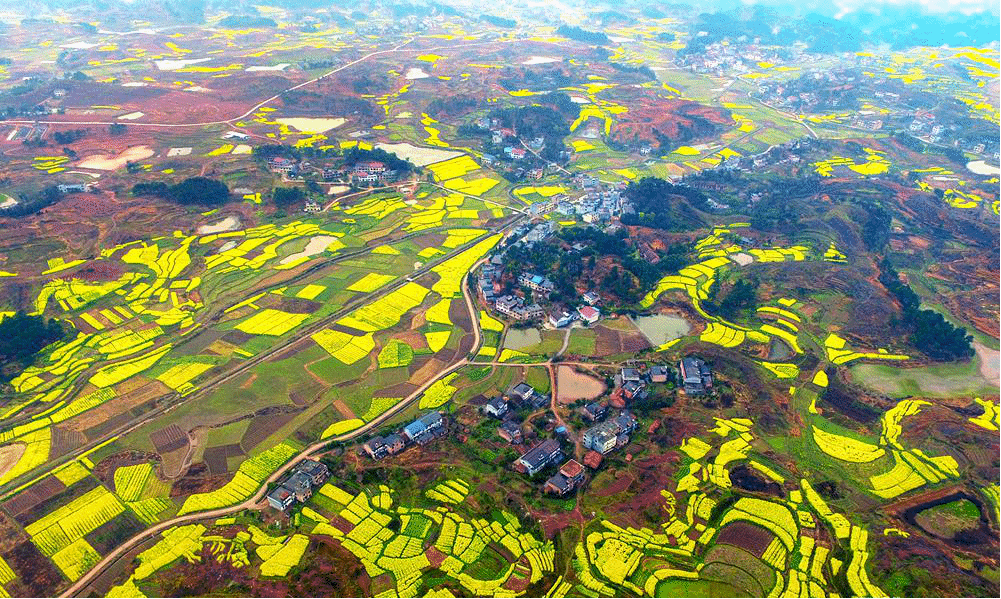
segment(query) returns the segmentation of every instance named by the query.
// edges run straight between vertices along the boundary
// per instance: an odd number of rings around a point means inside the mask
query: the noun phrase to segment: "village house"
[[[651,383],[666,383],[669,376],[669,371],[668,367],[660,365],[650,367],[649,375]]]
[[[627,444],[629,440],[628,435],[635,429],[636,419],[628,412],[624,411],[615,417],[592,427],[584,432],[582,438],[583,445],[587,448],[603,454],[607,454],[617,447]]]
[[[487,415],[495,418],[502,419],[509,409],[508,403],[502,397],[498,396],[488,401],[483,408],[483,412]]]
[[[292,492],[298,502],[306,502],[312,495],[312,489],[313,485],[312,478],[302,472],[295,472],[285,480],[282,486]]]
[[[529,476],[532,476],[537,473],[550,464],[557,461],[563,457],[559,442],[553,439],[549,439],[540,443],[528,451],[515,461],[514,468],[520,472]]]
[[[311,459],[304,459],[293,467],[290,474],[281,481],[278,486],[268,493],[266,497],[268,504],[275,509],[283,512],[289,509],[296,501],[305,503],[312,495],[313,489],[323,484],[329,476],[329,470],[326,465]]]
[[[273,157],[268,162],[269,169],[273,172],[288,175],[293,175],[297,174],[299,168],[299,164],[297,161],[283,157]]]
[[[620,375],[621,383],[623,384],[627,382],[632,381],[638,382],[642,380],[642,376],[638,368],[630,368],[628,367],[620,369]]]
[[[295,467],[298,471],[310,477],[314,486],[320,486],[329,476],[329,468],[324,464],[315,460],[309,459],[304,459]]]
[[[402,435],[405,441],[421,445],[425,444],[432,440],[444,427],[444,420],[439,412],[434,411],[428,413],[412,422],[403,428]]]
[[[59,184],[57,187],[60,193],[66,194],[69,193],[82,193],[90,191],[90,184],[86,183],[76,183],[72,184]]]
[[[562,466],[557,474],[547,480],[543,488],[543,492],[561,496],[565,496],[574,490],[579,484],[583,482],[585,474],[583,466],[575,460],[570,459]]]
[[[644,382],[642,381],[625,381],[622,386],[622,393],[625,398],[631,400],[641,400],[646,398],[649,393]]]
[[[506,441],[512,444],[520,444],[523,440],[523,435],[520,425],[512,420],[506,420],[497,429],[498,435]]]
[[[534,273],[527,272],[521,274],[518,281],[520,285],[541,293],[549,293],[553,291],[555,285],[548,278]]]
[[[567,326],[573,322],[573,315],[564,309],[563,311],[550,314],[549,319],[549,324],[555,328],[561,328]]]
[[[712,387],[712,376],[711,371],[702,359],[694,357],[684,357],[679,364],[679,383],[687,395],[699,395],[703,394]]]
[[[267,494],[267,500],[270,506],[275,509],[283,512],[290,508],[295,501],[295,498],[291,491],[283,486],[278,486]]]
[[[380,459],[388,455],[395,455],[404,449],[405,445],[403,438],[399,435],[394,433],[386,437],[376,436],[371,439],[363,445],[363,449],[374,459]]]
[[[597,322],[600,318],[600,311],[592,306],[584,306],[577,309],[577,311],[582,321],[589,325]]]
[[[355,164],[353,169],[358,172],[373,174],[380,174],[386,172],[387,168],[383,162],[377,161],[363,161]]]
[[[603,456],[601,453],[591,450],[589,450],[585,455],[583,460],[585,465],[594,470],[599,468],[603,460]]]
[[[608,410],[608,406],[601,402],[596,401],[588,404],[581,408],[582,418],[591,422],[597,422],[603,420],[607,414]]]
[[[548,398],[536,390],[525,382],[521,382],[516,385],[508,392],[508,396],[523,404],[530,405],[537,407],[544,405]]]
[[[495,309],[501,313],[519,320],[526,320],[543,316],[544,312],[543,308],[537,303],[525,304],[523,299],[509,294],[498,299],[495,303]]]

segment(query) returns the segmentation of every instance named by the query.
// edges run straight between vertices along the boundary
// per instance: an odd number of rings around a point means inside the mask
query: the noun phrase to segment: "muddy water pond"
[[[633,322],[650,343],[655,347],[684,336],[691,330],[691,325],[687,320],[680,316],[672,314],[658,314],[633,318]]]
[[[517,329],[511,328],[507,332],[504,342],[504,348],[519,350],[539,344],[542,342],[540,330],[536,328]]]

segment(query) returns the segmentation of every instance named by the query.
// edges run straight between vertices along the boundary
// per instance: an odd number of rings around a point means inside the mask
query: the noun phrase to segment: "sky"
[[[879,5],[884,5],[898,7],[919,5],[929,12],[955,12],[972,13],[985,11],[998,12],[998,0],[833,0],[833,4],[840,7],[844,10],[856,10],[860,8],[873,8]],[[809,0],[804,5],[810,4]]]

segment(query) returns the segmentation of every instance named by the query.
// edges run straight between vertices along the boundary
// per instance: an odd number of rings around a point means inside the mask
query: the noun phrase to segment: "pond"
[[[1001,174],[1001,169],[997,166],[989,164],[983,160],[978,160],[976,161],[971,161],[966,165],[968,169],[975,174],[988,176]]]
[[[672,314],[658,314],[633,318],[633,322],[650,343],[655,347],[684,336],[691,330],[691,326],[687,320],[680,316]]]
[[[519,350],[539,344],[542,342],[540,330],[536,328],[518,329],[511,328],[507,332],[504,342],[504,348]]]

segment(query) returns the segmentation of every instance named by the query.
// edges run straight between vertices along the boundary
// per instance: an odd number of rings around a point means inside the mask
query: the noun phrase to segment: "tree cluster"
[[[442,96],[434,98],[428,105],[425,112],[436,119],[443,117],[459,115],[463,114],[475,108],[479,101],[473,96],[462,94]]]
[[[33,214],[57,202],[63,196],[56,185],[48,185],[40,191],[33,193],[22,193],[18,194],[18,204],[0,211],[0,215],[7,217],[18,217]]]
[[[135,196],[157,196],[184,205],[196,204],[201,205],[219,205],[227,202],[230,198],[229,188],[223,182],[204,177],[191,177],[173,185],[169,185],[163,182],[142,182],[134,185],[132,191]]]
[[[518,24],[515,20],[497,16],[488,14],[482,14],[479,19],[498,27],[507,28],[512,28]]]
[[[272,198],[275,204],[280,208],[288,207],[305,201],[308,196],[302,188],[298,187],[278,187],[273,190]]]
[[[718,280],[714,282],[710,290],[708,299],[703,304],[707,311],[713,312],[726,319],[732,321],[743,312],[756,309],[757,301],[756,291],[758,287],[758,281],[749,282],[741,279],[736,282],[722,298],[717,301],[717,297],[720,288]]]
[[[902,307],[901,324],[910,330],[910,343],[935,361],[951,361],[971,358],[975,352],[972,346],[973,337],[966,334],[965,328],[955,326],[944,318],[940,313],[925,309],[920,309],[920,298],[908,285],[900,280],[899,275],[887,258],[881,260],[879,281],[900,303]]]
[[[561,25],[555,33],[574,40],[596,45],[602,45],[611,43],[611,41],[605,33],[601,32],[590,31],[576,26]]]
[[[351,167],[360,162],[371,161],[375,161],[382,162],[390,170],[406,173],[414,169],[414,165],[408,161],[400,158],[395,154],[378,148],[370,150],[354,147],[347,150],[344,155],[344,162],[345,166]]]
[[[678,226],[680,213],[674,204],[680,199],[690,206],[700,210],[708,210],[707,197],[699,190],[684,184],[674,184],[655,177],[645,177],[637,181],[631,182],[624,192],[636,210],[636,214],[626,214],[621,217],[621,223],[628,225],[637,225],[668,230]]]
[[[53,133],[53,139],[57,144],[64,145],[71,144],[87,135],[88,131],[87,129],[72,129],[65,131],[57,131]]]
[[[61,323],[53,319],[47,320],[40,316],[29,316],[23,310],[0,320],[0,381],[7,382],[15,374],[31,364],[32,358],[44,347],[63,338],[66,331]]]
[[[220,27],[238,29],[272,27],[276,27],[277,23],[272,19],[267,17],[250,15],[229,15],[220,20],[218,24]]]

